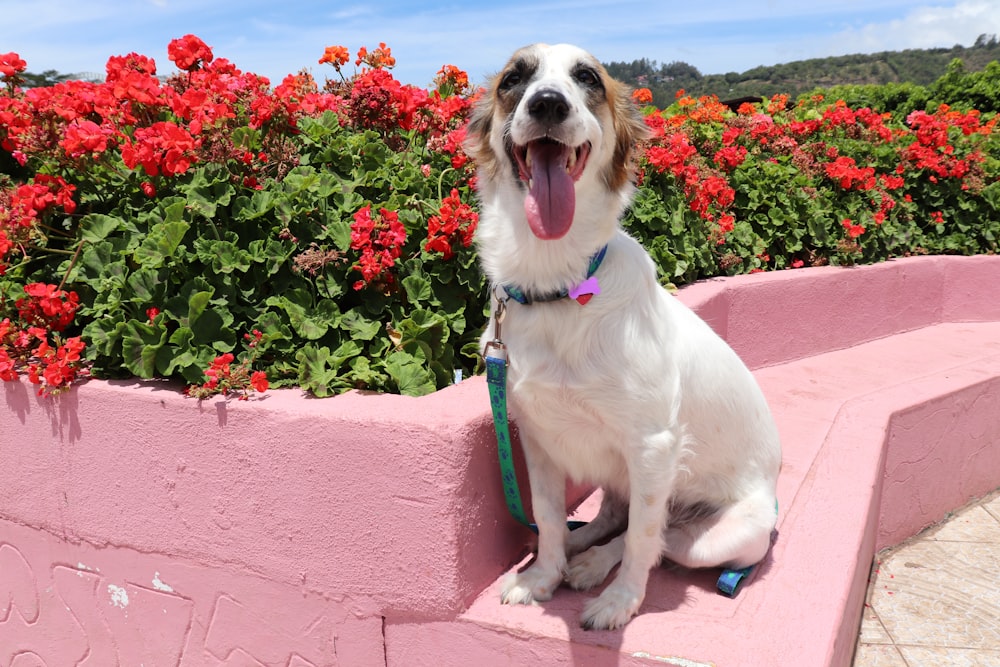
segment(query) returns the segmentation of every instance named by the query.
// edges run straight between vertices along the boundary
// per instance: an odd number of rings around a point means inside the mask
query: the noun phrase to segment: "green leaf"
[[[325,397],[330,395],[329,386],[337,374],[328,365],[330,354],[329,348],[306,345],[297,352],[295,357],[299,364],[299,371],[298,382],[301,387],[319,397]]]
[[[120,344],[125,327],[125,323],[120,313],[114,316],[101,317],[93,320],[85,326],[82,332],[84,339],[88,341],[87,353],[94,352],[107,356],[113,356],[117,353],[117,349]]]
[[[160,288],[162,284],[158,270],[141,267],[136,271],[129,275],[126,282],[132,293],[131,301],[140,304],[155,304],[162,296]]]
[[[340,323],[341,328],[349,332],[351,338],[355,340],[370,341],[382,331],[383,327],[380,322],[366,318],[356,310],[352,309],[343,314]]]
[[[212,296],[212,292],[208,291],[200,291],[191,294],[188,300],[188,309],[186,321],[184,320],[189,326],[195,323],[205,311]]]
[[[314,306],[310,305],[311,299],[307,293],[301,290],[289,290],[285,295],[268,298],[267,305],[280,307],[286,312],[293,330],[307,340],[316,340],[323,337],[330,328],[336,328],[340,320],[340,310],[336,303],[329,299],[322,299]]]
[[[185,189],[187,194],[187,209],[209,220],[216,218],[218,206],[228,206],[235,191],[233,186],[226,178],[209,181],[207,177],[207,169],[199,169],[194,172],[190,182]]]
[[[147,324],[130,319],[124,326],[122,342],[122,351],[126,368],[136,376],[146,379],[154,377],[155,373],[157,353],[165,341],[167,334],[166,330],[162,328],[155,328]]]
[[[423,300],[425,302],[431,299],[432,295],[431,282],[424,277],[419,275],[409,275],[401,281],[410,303],[416,305]]]
[[[435,375],[424,364],[420,354],[415,355],[405,351],[397,350],[390,354],[385,363],[386,370],[392,379],[401,394],[413,396],[420,396],[430,394],[436,390]]]
[[[146,238],[133,254],[134,260],[147,268],[159,268],[166,260],[174,255],[191,224],[186,221],[175,221],[156,224],[150,231]]]
[[[123,221],[119,218],[95,213],[91,213],[82,217],[80,221],[80,238],[89,243],[96,243],[103,240],[111,233],[117,230]]]

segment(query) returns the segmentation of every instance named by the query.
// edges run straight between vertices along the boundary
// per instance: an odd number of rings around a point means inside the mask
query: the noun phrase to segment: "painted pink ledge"
[[[775,410],[787,452],[779,495],[783,510],[773,556],[734,601],[712,594],[706,573],[683,577],[657,572],[641,616],[620,633],[586,633],[574,626],[579,596],[567,594],[539,608],[500,607],[493,589],[498,577],[525,554],[526,532],[508,517],[503,505],[485,384],[479,377],[423,398],[351,394],[318,401],[286,389],[249,402],[186,400],[172,384],[91,381],[55,399],[38,398],[26,382],[5,382],[0,431],[0,667],[83,665],[280,666],[582,664],[741,664],[737,656],[758,655],[769,665],[848,665],[872,552],[910,536],[970,498],[1000,486],[1000,335],[1000,257],[925,257],[856,268],[818,268],[712,280],[685,288],[678,295],[715,327],[753,368]],[[719,622],[724,622],[738,642],[719,642]],[[844,575],[826,577],[821,568],[844,562]],[[813,649],[796,644],[799,632],[807,632]]]

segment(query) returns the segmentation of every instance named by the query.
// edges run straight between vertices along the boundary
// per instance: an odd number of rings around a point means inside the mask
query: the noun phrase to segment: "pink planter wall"
[[[351,394],[324,400],[308,399],[295,390],[272,391],[252,402],[184,399],[171,384],[91,381],[54,400],[36,397],[26,382],[4,382],[0,426],[0,667],[82,665],[386,665],[383,622],[448,621],[524,552],[525,532],[506,515],[500,486],[485,381],[477,377],[424,398]],[[850,269],[818,268],[713,280],[683,289],[679,296],[724,335],[752,368],[761,368],[944,321],[1000,321],[1000,299],[990,296],[1000,280],[1000,257],[946,258],[928,257]],[[888,485],[882,510],[883,545],[907,536],[911,507],[952,503],[961,492],[943,490],[932,498]],[[893,428],[926,431],[927,453],[918,457],[919,479],[933,478],[941,434],[960,427],[961,415],[944,418],[915,411],[898,414]],[[889,470],[905,477],[912,460],[888,460]]]

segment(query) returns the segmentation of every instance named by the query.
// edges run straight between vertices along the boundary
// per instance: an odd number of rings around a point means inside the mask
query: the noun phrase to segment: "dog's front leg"
[[[503,585],[501,594],[502,602],[508,604],[529,604],[550,599],[561,581],[567,564],[566,551],[567,532],[565,494],[565,475],[546,453],[528,438],[522,435],[522,444],[528,469],[534,519],[538,528],[538,553],[534,562],[525,571],[509,576]]]
[[[620,568],[614,580],[598,597],[587,604],[581,618],[581,625],[588,629],[613,629],[623,626],[636,613],[644,599],[650,570],[659,562],[664,548],[663,533],[667,520],[667,509],[676,473],[679,450],[679,439],[671,429],[642,439],[642,444],[630,453],[628,463],[630,490],[629,496],[628,527],[624,535],[624,549]]]

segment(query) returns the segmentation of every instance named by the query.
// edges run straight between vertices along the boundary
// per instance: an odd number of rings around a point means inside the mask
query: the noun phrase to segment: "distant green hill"
[[[778,65],[757,67],[741,73],[703,75],[695,67],[684,62],[658,63],[645,58],[630,62],[613,62],[604,64],[611,75],[634,86],[650,88],[657,106],[666,107],[674,101],[676,92],[681,89],[694,96],[715,95],[724,100],[752,96],[770,96],[787,93],[792,98],[817,88],[894,84],[930,85],[947,73],[949,64],[956,59],[961,60],[967,72],[980,71],[991,61],[1000,60],[1000,45],[996,36],[983,34],[969,47],[958,45],[950,48],[912,49],[804,60]]]

